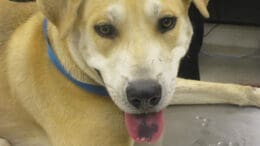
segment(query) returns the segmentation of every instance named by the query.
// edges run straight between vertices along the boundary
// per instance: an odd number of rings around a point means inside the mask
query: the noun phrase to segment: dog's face
[[[105,86],[114,102],[125,112],[125,120],[128,131],[131,137],[135,140],[141,142],[154,142],[160,137],[163,127],[163,115],[160,111],[168,105],[174,93],[175,83],[180,61],[187,51],[190,43],[193,31],[188,16],[188,9],[191,2],[193,1],[197,7],[204,16],[209,16],[206,8],[207,0],[37,0],[45,16],[56,25],[61,37],[63,37],[74,62],[93,79],[97,82]]]
[[[104,84],[115,103],[124,111],[130,113],[138,113],[158,111],[166,107],[170,100],[173,96],[176,78],[180,61],[187,51],[192,35],[192,27],[189,20],[188,14],[188,10],[191,0],[93,0],[69,0],[65,7],[71,10],[65,10],[61,7],[63,17],[50,11],[51,8],[44,8],[44,12],[56,23],[60,32],[66,35],[70,53],[76,64],[84,70],[91,68],[99,71],[100,76],[89,74],[99,83]],[[204,15],[207,15],[205,0],[196,0],[195,3]],[[49,0],[44,2],[39,2],[42,7],[46,7],[46,3],[54,9],[60,9],[53,6],[63,4]],[[148,99],[149,105],[142,105],[144,101],[134,98],[142,95],[145,96],[159,97]],[[141,88],[146,91],[140,91],[135,88]],[[157,93],[150,93],[155,89]],[[128,96],[135,96],[133,98]]]
[[[165,107],[173,96],[176,77],[180,60],[185,54],[188,48],[192,34],[192,29],[187,14],[188,6],[181,0],[167,0],[163,1],[157,0],[141,0],[99,1],[95,0],[95,2],[91,0],[85,3],[85,7],[80,27],[75,30],[73,38],[79,38],[78,42],[70,44],[71,52],[78,55],[73,55],[76,57],[81,54],[82,62],[77,62],[81,64],[85,63],[89,66],[98,70],[103,78],[105,85],[115,103],[125,112],[134,113],[159,111]],[[144,107],[138,108],[132,105],[127,94],[127,89],[131,83],[138,82],[144,86],[149,86],[145,82],[154,82],[154,86],[158,85],[161,90],[161,98],[158,104],[149,108]]]

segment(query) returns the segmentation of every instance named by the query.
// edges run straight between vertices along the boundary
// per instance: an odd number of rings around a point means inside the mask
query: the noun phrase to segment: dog
[[[189,6],[193,2],[204,17],[210,17],[207,8],[208,0],[128,0],[115,1],[111,0],[38,0],[20,12],[16,8],[26,4],[17,4],[11,9],[5,9],[11,4],[4,0],[0,0],[0,6],[5,15],[0,13],[2,19],[6,18],[14,27],[7,29],[8,25],[1,21],[1,32],[9,32],[8,35],[1,34],[0,63],[0,137],[7,139],[14,146],[106,146],[132,146],[134,141],[141,142],[154,143],[161,137],[164,127],[164,119],[163,110],[169,105],[175,90],[176,78],[180,61],[187,51],[193,34],[192,27],[188,15]],[[21,21],[17,22],[11,16],[20,17]]]

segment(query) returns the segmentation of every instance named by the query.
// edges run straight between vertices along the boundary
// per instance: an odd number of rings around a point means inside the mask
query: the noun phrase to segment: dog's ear
[[[195,5],[200,12],[205,18],[209,18],[209,13],[207,7],[209,0],[192,0]]]
[[[66,35],[75,22],[75,21],[78,16],[78,11],[82,0],[37,0],[37,3],[40,9],[43,13],[57,28],[59,32],[62,37],[66,36]]]

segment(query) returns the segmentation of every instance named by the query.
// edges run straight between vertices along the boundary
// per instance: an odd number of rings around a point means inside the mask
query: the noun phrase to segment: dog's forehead
[[[87,1],[85,8],[84,18],[88,19],[89,24],[96,23],[100,23],[106,21],[108,21],[119,26],[129,26],[124,24],[137,25],[137,23],[149,24],[153,24],[161,17],[165,15],[173,15],[177,17],[187,13],[183,3],[184,0],[104,0],[106,1],[98,0]],[[149,20],[149,23],[143,23],[145,20]]]
[[[151,17],[154,16],[159,16],[161,9],[161,4],[160,0],[145,0],[144,8],[146,15]]]
[[[134,5],[128,4],[127,0],[124,4],[123,2],[112,3],[109,5],[108,5],[107,9],[108,15],[114,19],[122,19],[125,14],[125,12],[128,6],[130,7],[130,11],[131,10],[134,10],[133,8],[131,9],[131,7],[138,5],[138,3],[137,3]],[[161,8],[161,4],[160,0],[143,0],[143,4],[139,1],[139,6],[134,8],[138,8],[138,7],[144,10],[145,14],[148,16],[158,16],[160,12]],[[144,7],[141,7],[142,6]]]
[[[127,15],[131,14],[140,13],[140,15],[144,15],[150,17],[157,17],[161,14],[160,13],[167,11],[173,11],[174,13],[178,13],[182,12],[183,8],[183,4],[182,0],[120,0],[118,1],[114,1],[110,3],[106,6],[106,9],[110,17],[114,19],[123,19]]]
[[[110,20],[113,21],[121,21],[125,19],[125,9],[122,3],[113,3],[109,5],[108,5],[107,9],[106,12],[107,10],[107,15]]]
[[[140,14],[138,15],[144,15],[150,17],[158,17],[160,13],[161,9],[161,4],[160,0],[130,0],[132,1],[127,0],[125,1],[121,1],[113,2],[107,5],[106,10],[107,17],[112,21],[124,21],[128,14],[134,14],[139,12]]]

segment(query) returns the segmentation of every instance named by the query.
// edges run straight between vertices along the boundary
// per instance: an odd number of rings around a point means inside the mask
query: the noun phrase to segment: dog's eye
[[[115,27],[113,25],[109,24],[98,24],[100,25],[95,25],[95,27],[94,27],[96,32],[102,37],[113,39],[114,38],[117,36],[117,32]]]
[[[177,20],[177,18],[175,17],[164,17],[160,19],[159,18],[158,27],[158,28],[161,33],[164,33],[174,28],[176,24]]]

